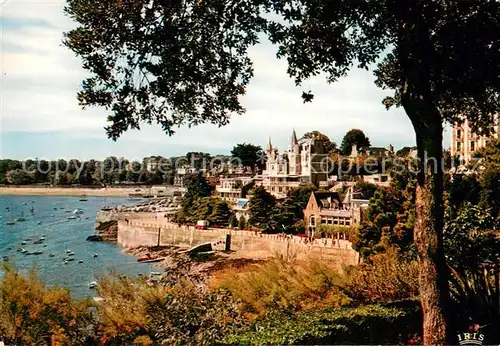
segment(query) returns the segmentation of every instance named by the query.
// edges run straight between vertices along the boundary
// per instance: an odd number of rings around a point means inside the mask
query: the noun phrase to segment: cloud
[[[2,21],[2,54],[1,58],[2,110],[1,129],[3,133],[1,147],[2,155],[26,157],[31,152],[35,155],[54,158],[59,156],[100,157],[113,154],[117,156],[181,155],[187,151],[207,151],[215,153],[228,153],[235,143],[248,142],[265,146],[270,134],[275,145],[282,149],[287,147],[291,132],[294,127],[298,134],[317,129],[340,143],[344,134],[353,127],[363,129],[375,145],[386,146],[391,143],[396,146],[413,145],[415,141],[411,124],[401,109],[386,111],[380,102],[388,93],[375,87],[372,72],[354,69],[348,77],[328,86],[322,74],[297,87],[287,73],[287,61],[276,59],[276,48],[267,42],[251,48],[250,53],[255,69],[255,76],[241,102],[247,110],[245,115],[232,117],[230,124],[222,128],[209,124],[191,128],[186,126],[178,129],[173,137],[166,136],[158,126],[143,126],[143,130],[128,132],[115,143],[108,139],[103,128],[106,124],[106,112],[102,109],[81,110],[75,97],[86,74],[78,58],[62,44],[63,33],[76,25],[63,14],[64,2],[45,0],[34,2],[11,0],[1,5]],[[310,89],[315,95],[314,102],[304,104],[300,95]]]

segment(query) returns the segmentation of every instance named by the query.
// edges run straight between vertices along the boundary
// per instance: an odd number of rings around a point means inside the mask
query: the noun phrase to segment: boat
[[[46,236],[44,235],[43,234],[40,238],[40,240],[46,240]]]
[[[73,214],[80,215],[84,213],[82,209],[78,208],[74,210],[73,213]]]
[[[89,200],[85,198],[81,198],[81,199],[78,200],[80,201],[87,201]]]
[[[157,257],[153,257],[149,254],[148,254],[145,256],[137,259],[137,262],[144,263],[149,263],[158,262],[164,260],[164,258],[160,258],[156,256]]]
[[[25,241],[31,241],[32,239],[28,237],[29,238],[25,238]]]
[[[22,245],[27,245],[27,242],[26,241],[22,241],[21,244]]]
[[[43,250],[38,250],[31,253],[34,255],[39,255],[43,254]]]
[[[98,257],[98,254],[94,254],[93,257],[96,258]]]
[[[26,218],[25,217],[21,217],[15,220],[18,222],[22,222],[26,221]]]
[[[66,254],[69,256],[73,256],[76,254],[74,252],[70,252]]]
[[[66,249],[66,253],[71,253],[72,251],[70,249]]]
[[[69,262],[65,260],[63,263],[67,265]]]
[[[54,207],[53,210],[58,210],[58,208],[56,207]]]
[[[54,253],[50,253],[49,256],[50,257],[55,257],[55,254]]]
[[[9,221],[5,224],[8,225],[15,225],[16,221],[15,220],[13,221]]]
[[[95,281],[91,281],[93,282],[90,282],[88,286],[89,286],[89,289],[93,289],[97,287],[98,283]]]
[[[73,257],[69,257],[64,260],[68,261],[73,261],[76,259]]]
[[[33,243],[36,244],[42,244],[43,242],[44,241],[40,239],[38,240],[37,240]]]
[[[77,219],[77,217],[75,216],[71,216],[67,218],[71,220]]]
[[[42,223],[42,221],[38,221],[37,224],[37,225],[41,225]]]
[[[79,263],[83,263],[83,260],[79,260]]]
[[[26,250],[27,249],[22,248],[20,252],[25,254],[29,252]]]

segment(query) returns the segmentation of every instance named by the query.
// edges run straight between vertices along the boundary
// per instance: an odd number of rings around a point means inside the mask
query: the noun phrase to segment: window
[[[458,138],[461,138],[461,130],[459,129],[457,129],[456,132]]]
[[[332,219],[328,219],[327,222],[327,223],[331,225],[333,222],[333,220]]]
[[[321,222],[322,224],[326,224],[327,222],[327,220],[323,218],[322,217]]]
[[[457,151],[461,151],[461,142],[458,142],[457,141],[456,146]]]
[[[475,151],[475,142],[473,141],[471,141],[470,145],[471,151]]]

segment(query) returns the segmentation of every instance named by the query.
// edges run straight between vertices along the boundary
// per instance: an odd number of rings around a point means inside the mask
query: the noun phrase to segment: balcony
[[[239,193],[241,192],[241,188],[227,187],[222,187],[221,185],[217,185],[216,187],[216,191],[220,193]]]

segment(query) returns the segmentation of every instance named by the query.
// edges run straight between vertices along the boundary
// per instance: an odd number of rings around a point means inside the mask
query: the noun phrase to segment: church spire
[[[296,133],[294,128],[293,131],[292,135],[291,144],[293,149],[294,145],[297,145],[298,143],[298,142],[297,138]]]
[[[268,151],[272,151],[273,147],[272,146],[271,137],[269,134],[269,136]]]

